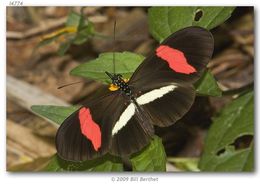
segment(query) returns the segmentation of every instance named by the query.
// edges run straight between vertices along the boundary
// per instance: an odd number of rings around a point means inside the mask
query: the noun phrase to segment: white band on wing
[[[153,101],[159,98],[172,91],[176,88],[178,87],[174,85],[167,85],[169,86],[162,87],[158,89],[155,89],[151,91],[144,94],[137,98],[137,102],[139,105],[143,105]]]
[[[114,126],[112,130],[112,136],[118,132],[122,127],[124,127],[134,114],[135,112],[135,107],[133,103],[130,103],[121,115],[119,119]]]
[[[162,87],[158,89],[155,89],[140,96],[136,99],[136,100],[139,105],[143,105],[153,101],[157,99],[174,90],[174,89],[178,87],[174,85],[167,85],[169,86]],[[135,105],[132,103],[130,103],[124,111],[119,118],[119,119],[114,126],[112,130],[112,136],[116,134],[120,129],[124,127],[127,123],[133,116],[135,112]]]

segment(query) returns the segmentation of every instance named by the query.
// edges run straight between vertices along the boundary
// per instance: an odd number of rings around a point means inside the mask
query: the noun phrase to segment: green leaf
[[[42,105],[34,105],[31,107],[32,111],[53,121],[58,124],[61,124],[65,119],[79,108],[78,106],[72,106],[68,107],[60,106]]]
[[[80,76],[100,81],[103,83],[110,83],[110,79],[109,78],[105,73],[105,71],[112,72],[114,67],[113,60],[113,53],[101,53],[98,58],[82,64],[73,69],[71,72],[72,75]],[[116,72],[123,75],[124,78],[130,78],[132,74],[135,70],[141,63],[144,59],[144,57],[140,55],[128,52],[121,52],[123,53],[116,52],[115,55],[115,62]]]
[[[254,147],[253,142],[250,147],[249,151],[247,155],[246,161],[243,168],[243,171],[248,172],[253,171],[254,167]]]
[[[73,44],[80,45],[87,41],[87,40],[93,36],[94,36],[94,34],[95,32],[93,23],[89,22],[88,23],[88,24],[81,28],[79,28],[77,33],[73,41]]]
[[[235,7],[153,7],[148,9],[148,15],[149,29],[152,35],[157,41],[161,42],[170,35],[175,32],[183,28],[190,26],[200,26],[209,29],[211,29],[219,25],[229,18]],[[200,11],[202,15],[198,21],[195,20],[195,14]]]
[[[72,12],[69,13],[67,20],[65,25],[68,27],[78,27],[78,26],[80,23],[81,15],[77,13],[72,11]]]
[[[195,13],[194,17],[195,17],[196,13],[200,11],[202,12],[202,17],[198,20],[200,21],[193,21],[193,25],[198,26],[200,26],[209,29],[209,30],[219,25],[228,19],[231,15],[235,8],[236,7],[218,7],[214,6],[216,7],[197,7]]]
[[[214,77],[209,71],[205,71],[205,72],[202,76],[195,84],[196,91],[197,95],[214,96],[221,96],[222,94],[222,92],[218,86],[218,85]]]
[[[94,24],[88,20],[86,19],[85,18],[83,14],[80,17],[79,23],[77,29],[78,31],[73,41],[73,44],[80,45],[87,41],[90,38],[94,36],[95,32],[94,28]]]
[[[154,138],[150,144],[145,148],[141,151],[133,155],[132,156],[130,160],[132,162],[133,170],[134,171],[166,171],[166,155],[162,141],[159,137],[155,136],[154,137]]]
[[[36,49],[40,47],[46,46],[47,45],[53,42],[57,39],[59,39],[57,38],[64,34],[66,33],[61,33],[56,35],[55,35],[52,37],[45,39],[44,39],[37,44]]]
[[[199,168],[203,171],[253,171],[253,145],[247,148],[243,149],[235,149],[233,144],[237,138],[247,135],[254,135],[254,127],[253,123],[254,119],[253,112],[254,114],[254,95],[252,91],[248,93],[243,95],[232,102],[223,109],[220,113],[218,117],[214,118],[213,123],[208,133],[206,140],[205,148],[201,159],[199,163]]]
[[[90,38],[94,36],[95,32],[93,23],[89,21],[86,19],[85,18],[83,13],[81,14],[76,13],[74,12],[70,12],[70,15],[69,13],[68,18],[66,24],[67,27],[73,27],[77,28],[77,31],[75,36],[73,39],[72,43],[78,45],[80,45],[87,41]]]
[[[198,166],[198,158],[183,158],[175,157],[174,157],[167,158],[168,161],[172,163],[174,163],[175,167],[176,167],[181,170],[186,171],[190,171],[197,172],[199,171]]]
[[[69,40],[65,42],[60,44],[58,51],[57,50],[58,55],[63,56],[70,47],[71,45],[71,40]]]
[[[102,172],[123,171],[123,165],[121,162],[120,158],[115,157],[108,154],[99,158],[82,162],[74,162],[68,161],[61,159],[58,155],[54,155],[49,164],[42,170],[45,171],[59,172],[64,171],[85,171]]]

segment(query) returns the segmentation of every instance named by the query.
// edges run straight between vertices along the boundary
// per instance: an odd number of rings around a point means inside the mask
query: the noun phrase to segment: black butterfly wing
[[[134,86],[140,86],[145,85],[150,82],[150,80],[156,81],[155,77],[159,77],[161,74],[160,81],[164,80],[165,81],[170,82],[175,80],[192,83],[196,81],[202,74],[206,67],[212,55],[214,46],[214,41],[212,36],[210,32],[204,28],[191,26],[191,27],[185,28],[172,34],[164,41],[157,48],[154,53],[144,60],[134,73],[130,80],[129,84],[131,84]]]
[[[76,161],[81,161],[93,159],[102,155],[108,152],[110,146],[111,140],[111,132],[113,124],[115,121],[117,110],[121,110],[124,105],[124,98],[120,96],[118,91],[109,94],[99,98],[99,100],[93,101],[86,104],[67,118],[62,124],[59,128],[56,137],[56,146],[58,155],[62,158],[67,160]]]
[[[176,32],[168,37],[156,50],[156,52],[144,60],[134,73],[129,82],[129,85],[132,89],[135,95],[137,102],[146,112],[150,114],[153,119],[153,124],[161,127],[168,126],[174,123],[179,119],[190,109],[195,97],[195,91],[192,83],[198,79],[201,76],[209,61],[213,52],[214,44],[213,38],[210,32],[205,29],[198,27],[189,27]]]

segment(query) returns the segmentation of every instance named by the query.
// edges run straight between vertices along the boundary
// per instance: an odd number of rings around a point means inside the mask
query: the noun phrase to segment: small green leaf
[[[72,11],[72,12],[69,13],[67,20],[65,25],[68,27],[78,27],[79,23],[80,23],[81,15],[77,13]]]
[[[53,42],[57,39],[59,39],[57,38],[64,34],[66,33],[61,33],[56,35],[55,35],[52,37],[45,39],[44,39],[38,43],[36,48],[39,48],[47,45]]]
[[[161,42],[170,35],[175,32],[183,28],[190,26],[200,26],[209,29],[211,29],[219,25],[229,18],[235,7],[153,7],[148,9],[148,15],[149,29],[154,38],[158,41]],[[202,14],[198,21],[195,20],[196,13],[200,11]]]
[[[94,24],[88,20],[86,19],[85,19],[84,15],[81,15],[80,18],[79,23],[77,29],[78,30],[75,37],[73,41],[73,44],[80,45],[87,41],[89,38],[93,37],[95,33]]]
[[[101,81],[103,83],[110,83],[110,79],[109,78],[105,73],[105,71],[112,72],[114,67],[113,60],[113,53],[101,53],[98,58],[82,64],[73,69],[71,72],[72,75],[80,76],[92,79]],[[143,61],[144,57],[140,55],[128,52],[121,52],[123,53],[116,52],[115,55],[115,61],[116,73],[121,74],[122,74],[124,78],[130,78],[132,74],[135,70],[141,63]]]
[[[83,30],[84,31],[81,31],[77,32],[77,33],[73,41],[73,44],[78,45],[80,45],[84,43],[89,39],[90,35],[88,32]]]
[[[154,138],[148,146],[141,151],[133,155],[132,156],[130,160],[132,162],[133,170],[134,171],[166,171],[166,155],[162,141],[159,137],[155,136],[154,137]]]
[[[72,42],[72,43],[76,45],[80,45],[84,43],[90,38],[94,36],[95,32],[94,28],[94,24],[88,20],[84,17],[83,11],[80,11],[83,13],[79,14],[75,13],[72,12],[69,17],[68,19],[68,23],[69,21],[72,27],[73,26],[77,27],[77,32]]]
[[[253,145],[247,148],[243,149],[235,149],[233,145],[236,139],[245,135],[254,135],[254,127],[253,123],[254,119],[254,95],[253,91],[243,95],[232,102],[228,105],[220,112],[219,116],[215,118],[206,138],[206,143],[204,151],[201,159],[199,163],[199,168],[203,171],[253,171]]]
[[[89,22],[88,23],[88,24],[81,28],[79,28],[77,33],[73,41],[73,44],[80,45],[87,41],[87,40],[93,36],[94,36],[94,34],[95,32],[93,23]]]
[[[65,42],[60,44],[58,51],[57,50],[58,55],[63,56],[70,47],[71,45],[71,40],[69,40]]]
[[[61,159],[58,155],[54,155],[52,159],[51,159],[49,163],[42,171],[60,172],[65,171],[83,171],[102,172],[122,171],[123,171],[123,165],[121,162],[120,158],[115,157],[108,154],[99,158],[82,162],[74,162],[68,161]]]
[[[222,92],[218,86],[218,85],[212,74],[208,71],[205,71],[205,72],[202,76],[195,84],[196,91],[197,95],[214,96],[221,96],[222,94]]]
[[[74,106],[68,107],[60,106],[42,105],[33,105],[31,108],[33,112],[34,112],[51,120],[58,124],[61,124],[65,119],[79,108],[78,106]]]

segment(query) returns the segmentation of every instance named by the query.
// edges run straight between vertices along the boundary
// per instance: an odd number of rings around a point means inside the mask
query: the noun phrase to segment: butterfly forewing
[[[214,46],[214,41],[212,36],[210,32],[203,28],[199,27],[189,27],[178,31],[171,35],[157,47],[154,53],[147,57],[137,69],[130,80],[130,84],[131,83],[137,86],[141,86],[151,80],[154,80],[156,75],[161,75],[161,79],[165,78],[168,81],[181,81],[188,82],[192,83],[198,79],[201,75],[209,61],[212,55]]]
[[[110,145],[111,137],[111,133],[112,127],[115,122],[116,115],[115,111],[124,105],[124,97],[118,96],[119,92],[115,92],[108,95],[100,98],[100,99],[85,105],[68,117],[62,124],[58,130],[56,137],[56,145],[57,151],[60,157],[67,160],[80,161],[92,159],[100,156],[107,153]]]

